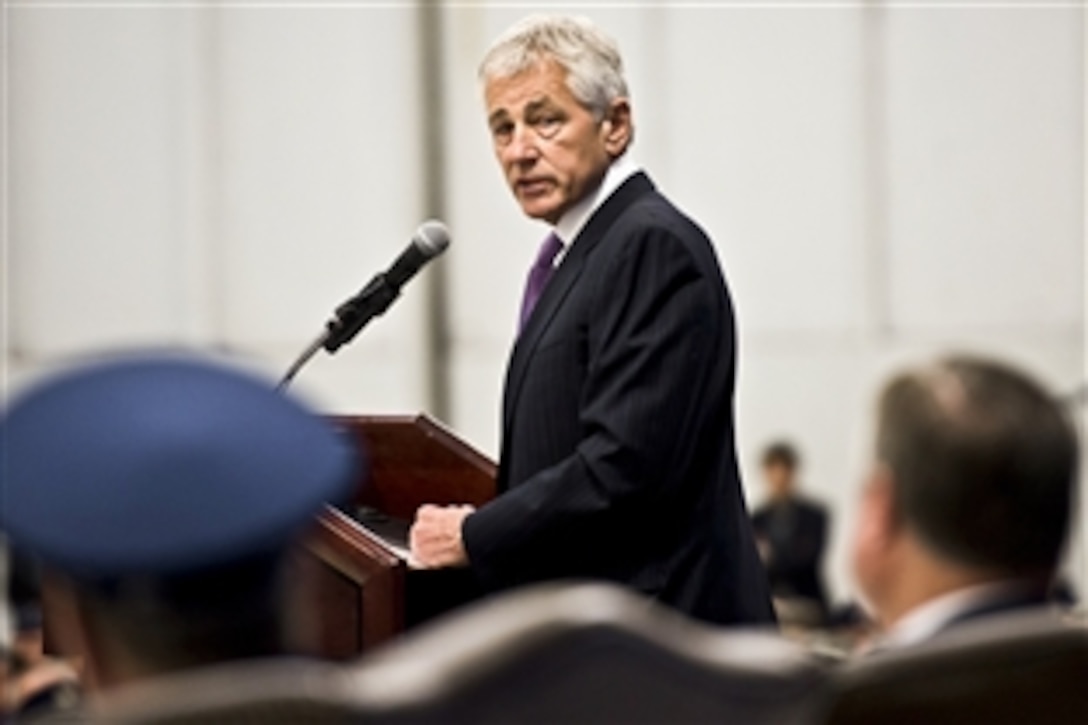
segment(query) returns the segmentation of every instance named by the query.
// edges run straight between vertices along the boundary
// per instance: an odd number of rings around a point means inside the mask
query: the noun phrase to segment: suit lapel
[[[541,338],[582,273],[585,261],[593,249],[620,215],[638,198],[654,190],[654,185],[644,173],[639,172],[627,179],[594,213],[573,242],[559,267],[549,282],[515,344],[512,351],[505,382],[503,440],[504,452],[528,365]]]

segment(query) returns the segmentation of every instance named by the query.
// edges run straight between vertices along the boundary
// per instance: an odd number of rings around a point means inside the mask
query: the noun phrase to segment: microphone
[[[361,291],[336,309],[334,318],[326,324],[327,334],[322,346],[330,353],[334,353],[342,346],[353,339],[370,320],[384,313],[399,296],[401,287],[418,273],[427,262],[444,252],[450,242],[448,230],[442,222],[431,220],[422,224],[417,230],[408,246],[386,271],[375,275]]]
[[[401,287],[416,275],[425,264],[445,251],[450,242],[448,229],[441,221],[429,220],[419,226],[408,246],[385,272],[375,275],[360,292],[335,309],[335,316],[326,323],[325,329],[295,361],[281,380],[277,388],[283,390],[307,362],[322,348],[331,354],[350,341],[374,318],[383,314],[399,296]]]

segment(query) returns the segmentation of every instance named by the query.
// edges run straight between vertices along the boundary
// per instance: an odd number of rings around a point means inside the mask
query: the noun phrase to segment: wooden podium
[[[419,506],[429,503],[482,505],[495,496],[495,464],[434,420],[422,415],[341,417],[331,419],[359,444],[369,461],[369,475],[359,479],[354,500],[338,508],[327,507],[296,558],[305,606],[317,615],[309,617],[301,634],[306,649],[326,657],[341,659],[354,657],[409,627],[475,597],[475,582],[469,570],[421,571],[410,569],[405,556],[407,528]]]

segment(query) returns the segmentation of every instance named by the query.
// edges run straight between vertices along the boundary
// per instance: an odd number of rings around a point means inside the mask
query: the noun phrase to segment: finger
[[[429,548],[424,541],[413,538],[410,543],[410,551],[411,557],[417,561],[423,569],[427,566],[431,558]]]
[[[440,531],[432,524],[423,523],[425,524],[414,526],[409,535],[410,541],[415,545],[425,549],[433,548],[434,544],[440,537]]]
[[[418,521],[422,519],[433,517],[434,513],[440,510],[439,507],[431,504],[425,504],[417,509],[415,516],[415,520]]]

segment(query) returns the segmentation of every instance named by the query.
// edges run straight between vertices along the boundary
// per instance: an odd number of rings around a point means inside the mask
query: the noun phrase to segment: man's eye
[[[513,124],[503,123],[492,127],[492,135],[494,140],[499,143],[506,143],[511,139],[513,131]]]
[[[556,116],[544,116],[537,121],[535,125],[538,132],[541,136],[548,137],[555,135],[561,127],[563,118]]]

